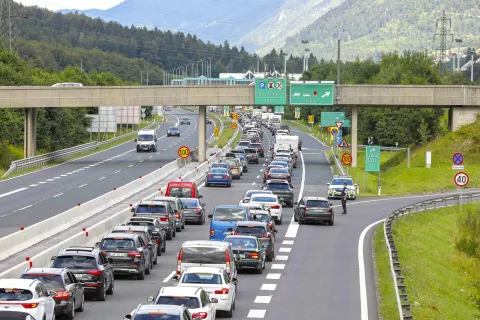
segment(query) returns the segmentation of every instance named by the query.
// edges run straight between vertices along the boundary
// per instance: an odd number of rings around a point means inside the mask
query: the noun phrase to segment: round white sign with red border
[[[454,177],[454,181],[457,186],[462,187],[466,186],[469,182],[469,176],[464,172],[458,172]]]

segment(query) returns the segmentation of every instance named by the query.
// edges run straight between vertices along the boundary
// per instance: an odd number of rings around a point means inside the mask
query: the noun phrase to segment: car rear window
[[[236,237],[228,237],[223,241],[231,243],[233,249],[237,248],[248,249],[257,249],[258,247],[258,243],[255,239]]]
[[[245,150],[245,153],[257,153],[257,150],[252,148],[243,149]]]
[[[31,291],[23,289],[11,288],[0,288],[0,301],[25,301],[33,299],[33,295]]]
[[[34,320],[30,315],[29,313],[25,312],[15,311],[17,312],[5,311],[0,311],[0,319],[17,320]]]
[[[215,174],[226,175],[227,173],[227,169],[221,168],[214,168],[212,169],[211,169],[209,173],[211,174]]]
[[[156,312],[153,312],[149,313],[137,313],[132,320],[181,320],[180,316],[175,314],[170,314],[162,312],[154,313]]]
[[[154,231],[156,228],[153,222],[143,222],[131,221],[127,223],[127,225],[134,226],[147,226],[149,229],[150,230]]]
[[[271,194],[271,192],[267,192],[260,190],[253,190],[255,191],[251,191],[247,192],[247,193],[246,197],[250,197],[254,194]]]
[[[270,222],[269,216],[266,214],[255,214],[255,221]]]
[[[198,205],[198,200],[194,199],[181,199],[182,204],[186,207],[198,207],[199,203]]]
[[[288,174],[288,169],[282,168],[273,168],[268,172],[273,174],[274,173]]]
[[[187,308],[192,309],[200,308],[200,304],[198,298],[194,297],[164,296],[162,296],[157,299],[156,304],[169,305],[176,305],[178,306],[185,305]]]
[[[266,233],[265,227],[261,226],[238,226],[235,228],[235,232],[243,234],[258,235],[260,235]]]
[[[251,201],[252,202],[264,202],[275,203],[277,202],[276,198],[270,197],[266,197],[258,196],[260,197],[254,196],[252,196]]]
[[[241,208],[216,208],[214,214],[214,221],[242,221],[246,220],[245,218],[246,214],[245,209]]]
[[[194,263],[217,264],[226,264],[226,252],[224,248],[212,247],[203,247],[199,246],[197,247],[184,247],[182,253],[182,263]]]
[[[252,148],[262,148],[262,145],[258,143],[254,143],[256,144],[250,144],[249,147]]]
[[[287,162],[279,161],[274,161],[276,162],[272,162],[272,165],[280,166],[285,167],[289,166],[288,165],[288,163]]]
[[[188,273],[183,276],[181,283],[203,284],[222,284],[222,280],[220,275],[216,274],[200,273]]]
[[[171,188],[170,189],[170,196],[174,197],[185,198],[191,198],[192,196],[192,188],[188,187],[188,188],[177,187],[173,187]]]
[[[135,213],[167,213],[166,209],[167,210],[165,205],[155,205],[142,204],[138,205],[135,211],[137,212]]]
[[[268,185],[267,183],[266,189],[271,190],[287,190],[289,189],[289,185],[287,184],[273,183],[269,183]]]
[[[328,201],[318,200],[308,200],[306,204],[307,207],[313,207],[328,208],[329,206],[329,205]]]
[[[63,280],[63,278],[61,275],[53,274],[39,273],[41,274],[35,274],[31,273],[33,274],[24,274],[20,277],[23,279],[36,279],[42,282],[47,289],[61,289],[65,288]]]
[[[133,239],[115,238],[105,238],[107,239],[103,239],[100,245],[101,250],[102,249],[108,250],[125,249],[134,249],[136,248],[135,243]]]
[[[59,268],[80,269],[96,269],[97,267],[96,261],[95,257],[89,256],[80,256],[75,255],[71,256],[57,256],[52,264],[52,268]]]
[[[237,144],[240,146],[249,146],[250,142],[251,141],[241,141]]]

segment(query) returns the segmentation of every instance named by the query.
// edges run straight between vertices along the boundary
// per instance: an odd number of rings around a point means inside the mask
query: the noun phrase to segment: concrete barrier
[[[141,177],[121,187],[111,191],[99,197],[77,206],[71,209],[18,231],[0,239],[0,260],[3,260],[15,253],[19,252],[64,230],[108,208],[117,203],[122,201],[161,180],[165,177],[184,166],[194,158],[198,158],[198,149],[194,149],[188,159],[183,159],[179,158],[163,166],[157,170],[151,173]]]
[[[13,267],[0,274],[0,279],[5,278],[17,278],[29,267],[31,262],[33,267],[48,267],[51,263],[51,257],[57,255],[59,251],[63,248],[75,245],[92,246],[101,239],[104,235],[112,230],[116,226],[126,222],[132,215],[129,207],[108,218],[86,229],[88,232],[88,238],[85,232],[81,232],[36,255],[29,260]],[[199,181],[204,179],[209,166],[218,160],[231,150],[231,145],[239,131],[238,129],[227,145],[216,153],[205,162],[194,169],[188,172],[180,178],[183,181]],[[142,178],[149,182],[144,184],[144,189],[161,180],[158,176],[154,179],[147,176],[159,175],[158,170]],[[173,167],[172,174],[183,159],[179,159],[168,164]],[[50,223],[57,224],[52,218],[44,221],[50,221]],[[199,152],[196,148],[195,152]],[[167,174],[162,177],[165,178]]]

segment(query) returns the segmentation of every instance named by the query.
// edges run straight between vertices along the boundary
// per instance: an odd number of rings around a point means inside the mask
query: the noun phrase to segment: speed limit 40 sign
[[[454,181],[457,186],[462,187],[466,186],[469,182],[469,177],[466,173],[462,172],[458,172],[454,177]]]

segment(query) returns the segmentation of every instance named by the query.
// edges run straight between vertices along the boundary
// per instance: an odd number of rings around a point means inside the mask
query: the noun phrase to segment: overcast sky
[[[95,8],[100,9],[107,9],[112,7],[124,1],[122,0],[14,0],[27,6],[36,5],[40,7],[44,7],[54,11],[62,9],[77,9],[82,10]]]

